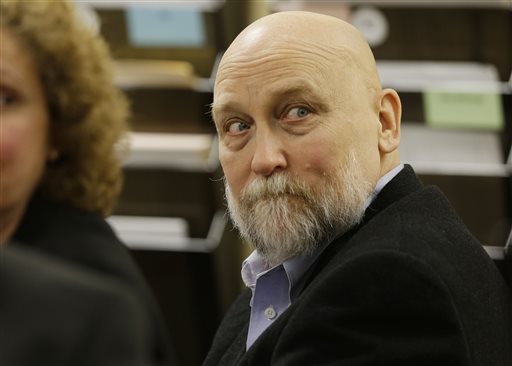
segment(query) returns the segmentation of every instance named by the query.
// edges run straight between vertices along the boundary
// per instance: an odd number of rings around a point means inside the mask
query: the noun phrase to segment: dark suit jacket
[[[406,166],[382,191],[366,212],[362,224],[332,242],[306,275],[306,284],[297,300],[262,334],[246,353],[245,348],[250,310],[250,290],[246,290],[235,302],[220,326],[204,365],[309,365],[354,365],[503,366],[512,365],[512,311],[510,295],[495,265],[453,211],[446,199],[436,187],[422,187],[410,166]]]
[[[108,281],[117,282],[131,292],[139,304],[144,310],[146,326],[146,332],[138,337],[145,338],[152,349],[152,364],[163,365],[173,364],[174,356],[169,343],[169,338],[159,309],[153,295],[126,247],[120,242],[104,219],[97,215],[76,209],[68,205],[49,202],[40,196],[36,194],[30,203],[13,239],[19,245],[54,257],[80,269],[85,269],[92,272]]]
[[[8,366],[109,366],[152,365],[152,346],[144,336],[148,333],[145,310],[132,291],[118,283],[96,273],[16,245],[10,245],[1,249],[0,264],[0,364]]]

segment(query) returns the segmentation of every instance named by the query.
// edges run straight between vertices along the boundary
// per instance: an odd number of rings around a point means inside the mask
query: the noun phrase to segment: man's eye
[[[299,119],[307,117],[311,112],[308,108],[302,107],[295,107],[291,109],[290,109],[286,115],[286,118],[289,119]]]
[[[235,122],[228,125],[228,133],[233,135],[237,135],[242,133],[246,130],[250,128],[251,127],[247,124],[243,122]]]

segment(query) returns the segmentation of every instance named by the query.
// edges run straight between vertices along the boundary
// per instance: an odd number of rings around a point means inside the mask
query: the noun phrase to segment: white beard
[[[242,190],[239,202],[236,202],[225,179],[226,198],[230,216],[241,235],[264,259],[268,265],[273,266],[297,255],[310,254],[324,242],[344,233],[361,221],[365,210],[365,203],[374,188],[363,177],[359,162],[354,151],[350,151],[346,163],[325,174],[324,184],[312,187],[297,177],[292,177],[286,173],[275,173],[268,178],[258,177]]]

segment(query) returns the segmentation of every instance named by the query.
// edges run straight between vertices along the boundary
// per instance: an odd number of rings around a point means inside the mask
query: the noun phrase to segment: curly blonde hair
[[[67,202],[83,210],[109,214],[115,204],[122,185],[121,152],[125,152],[123,141],[127,130],[128,104],[126,98],[113,84],[112,63],[108,47],[102,38],[78,20],[74,5],[66,1],[44,1],[0,0],[0,26],[10,31],[27,47],[35,61],[45,93],[50,120],[50,138],[59,155],[56,161],[48,163],[40,188],[45,195],[51,199]]]

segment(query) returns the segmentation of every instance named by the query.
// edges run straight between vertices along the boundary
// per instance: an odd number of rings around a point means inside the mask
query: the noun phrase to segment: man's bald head
[[[219,66],[218,81],[221,81],[225,73],[233,71],[232,63],[237,64],[251,58],[258,53],[263,57],[278,52],[285,52],[296,53],[298,57],[303,52],[313,62],[317,59],[330,62],[334,68],[338,67],[349,68],[360,73],[360,77],[370,89],[380,90],[381,86],[375,63],[374,57],[363,35],[354,27],[350,24],[337,18],[316,13],[296,11],[274,13],[259,19],[243,30],[236,38],[226,52]]]

